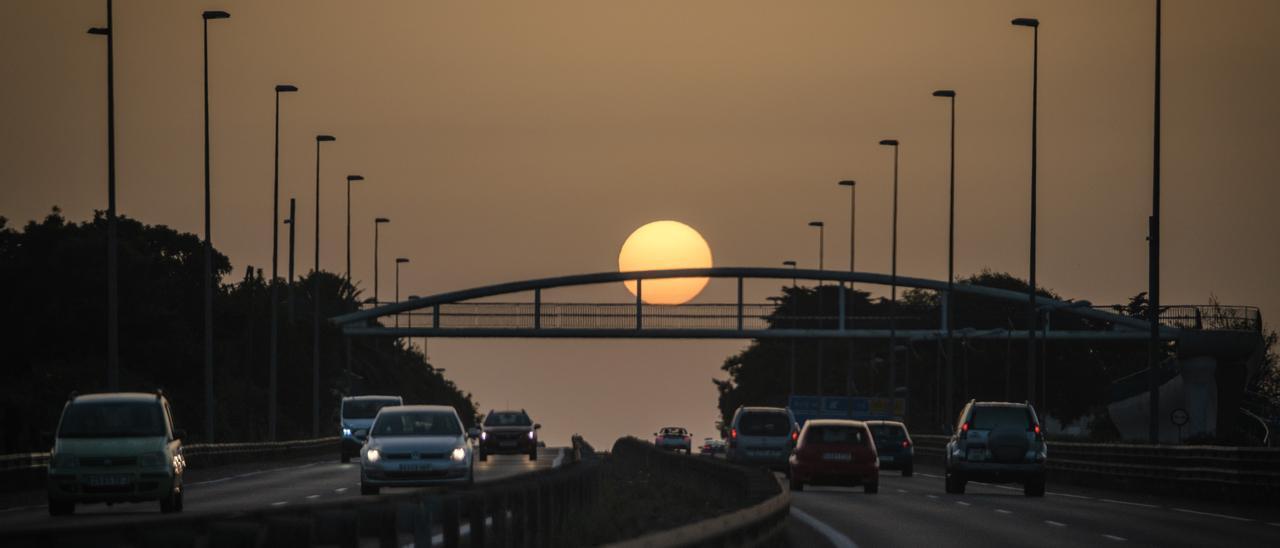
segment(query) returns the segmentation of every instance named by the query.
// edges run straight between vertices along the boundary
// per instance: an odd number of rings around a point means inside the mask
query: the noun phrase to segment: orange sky
[[[888,271],[891,153],[878,139],[902,140],[900,273],[942,279],[946,265],[946,103],[929,95],[940,86],[958,90],[957,272],[968,273],[987,267],[1026,276],[1031,35],[1007,23],[1014,16],[1041,18],[1040,282],[1065,295],[1108,304],[1145,290],[1151,158],[1152,1],[848,1],[560,2],[508,3],[308,0],[195,2],[116,1],[119,212],[144,221],[198,233],[202,212],[200,10],[226,9],[233,19],[210,24],[215,245],[236,264],[269,267],[273,85],[295,83],[302,91],[283,100],[282,195],[299,197],[299,265],[309,265],[315,133],[331,133],[339,139],[323,153],[322,267],[342,271],[346,173],[367,177],[354,191],[354,278],[370,289],[372,217],[394,220],[382,233],[383,259],[407,255],[401,295],[430,293],[508,280],[615,269],[618,249],[632,230],[653,219],[680,219],[705,235],[718,265],[771,266],[790,258],[814,266],[817,238],[807,221],[827,221],[827,266],[847,266],[847,190],[834,185],[841,178],[859,179],[859,270]],[[1267,317],[1280,307],[1277,287],[1280,112],[1273,90],[1280,61],[1280,3],[1265,0],[1165,1],[1164,301],[1260,305]],[[78,221],[105,207],[104,44],[83,30],[104,23],[102,0],[8,0],[0,8],[0,213],[18,224],[44,215],[54,203]],[[484,404],[522,406],[538,416],[552,442],[579,431],[602,446],[621,433],[645,434],[671,422],[711,436],[718,366],[741,342],[476,341],[433,341],[432,359]],[[626,301],[626,289],[610,286],[562,297]],[[712,284],[702,301],[728,300],[733,289]],[[383,267],[382,289],[390,295],[393,267]],[[748,288],[761,301],[770,287]]]

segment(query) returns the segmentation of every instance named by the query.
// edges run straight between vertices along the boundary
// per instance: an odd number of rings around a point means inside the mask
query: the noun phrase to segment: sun
[[[635,230],[624,243],[618,256],[619,272],[692,268],[708,268],[712,266],[712,256],[710,248],[706,241],[695,229],[681,222],[670,220],[661,220],[646,224]],[[644,280],[642,298],[648,304],[682,304],[695,298],[709,282],[709,278],[673,278],[657,280]],[[636,281],[625,281],[625,286],[633,296],[636,292]]]

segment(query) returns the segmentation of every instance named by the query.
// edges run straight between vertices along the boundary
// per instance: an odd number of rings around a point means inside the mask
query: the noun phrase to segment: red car
[[[799,434],[799,442],[790,460],[790,487],[792,491],[802,491],[805,485],[819,485],[862,486],[866,493],[873,494],[878,491],[879,461],[873,438],[866,424],[860,421],[844,420],[808,420]]]

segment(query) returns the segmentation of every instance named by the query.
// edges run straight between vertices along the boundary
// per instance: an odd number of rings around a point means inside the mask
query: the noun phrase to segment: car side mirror
[[[481,429],[472,427],[468,432],[469,437],[474,439],[480,437]]]
[[[536,430],[541,429],[542,425],[538,423],[535,423],[534,425],[534,429]]]
[[[179,440],[184,439],[187,435],[185,429],[179,429],[173,429],[173,435],[174,439]]]

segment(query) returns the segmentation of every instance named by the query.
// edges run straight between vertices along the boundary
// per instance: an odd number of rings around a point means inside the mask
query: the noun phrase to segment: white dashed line
[[[908,493],[909,491],[902,489],[897,489],[895,490],[899,493]]]
[[[1270,526],[1279,527],[1280,527],[1280,522],[1273,522],[1269,523]]]
[[[1103,498],[1101,499],[1097,499],[1103,502],[1126,505],[1139,507],[1150,508],[1159,508],[1160,506],[1156,505],[1124,501],[1112,499]]]
[[[936,478],[943,478],[943,476],[925,473],[924,474],[923,472],[915,474],[923,477]]]
[[[0,511],[0,513],[4,513],[16,511],[34,510],[36,509],[45,508],[45,505],[33,505],[31,506],[24,506],[7,508]]]
[[[955,501],[955,504],[965,506],[971,506],[971,504],[967,502],[961,501]]]
[[[1049,495],[1080,499],[1087,500],[1093,500],[1093,497],[1079,495],[1066,493],[1052,492],[1048,492]]]
[[[349,488],[343,487],[342,488],[338,488],[334,489],[334,492],[340,494],[345,492]]]
[[[1012,512],[1008,510],[1002,509],[995,509],[996,514],[997,513],[1004,514],[1011,514]]]
[[[1122,542],[1127,540],[1126,538],[1114,535],[1106,534],[1101,535],[1107,539],[1115,541]]]
[[[932,499],[937,499],[938,497],[937,495],[929,494],[925,497]]]
[[[1250,522],[1254,521],[1253,519],[1229,515],[1205,512],[1175,507],[1172,510],[1180,512],[1211,517],[1214,517],[1245,522]]]
[[[271,506],[277,507],[287,505],[289,501],[277,501],[279,502],[275,502],[271,503]]]
[[[857,548],[858,545],[849,538],[832,527],[807,513],[794,506],[790,506],[790,514],[814,529],[824,536],[831,544],[837,548]]]
[[[1055,527],[1066,527],[1066,524],[1063,523],[1050,520],[1044,520],[1044,523]]]
[[[309,499],[311,499],[312,500],[320,497],[322,495],[316,494],[312,494],[314,495],[308,495],[308,496],[304,498]]]

